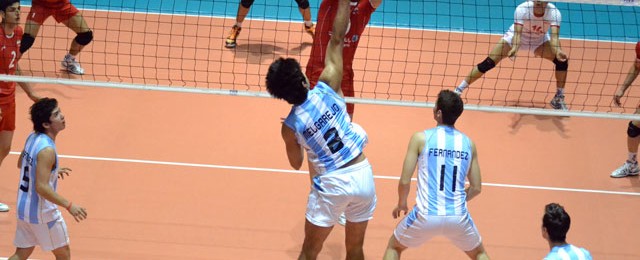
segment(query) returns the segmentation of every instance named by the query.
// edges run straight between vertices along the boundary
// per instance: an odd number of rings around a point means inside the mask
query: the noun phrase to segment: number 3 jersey
[[[352,123],[349,116],[346,112],[346,101],[341,97],[329,86],[323,82],[319,82],[316,86],[308,92],[306,101],[299,105],[293,106],[284,124],[294,130],[298,142],[307,152],[309,158],[318,174],[322,174],[336,170],[361,154],[367,142],[367,134],[359,125]]]
[[[2,27],[0,27],[0,74],[15,75],[17,63],[20,57],[19,48],[23,33],[23,29],[19,26],[15,26],[13,34],[7,35]],[[15,89],[16,83],[14,82],[0,81],[0,104],[8,104],[15,101]]]
[[[59,218],[61,214],[56,205],[40,196],[36,191],[36,179],[37,157],[39,152],[45,148],[50,147],[56,150],[55,143],[50,137],[45,134],[39,133],[31,133],[27,139],[22,155],[21,167],[21,178],[18,191],[17,203],[18,211],[17,218],[29,223],[36,224],[48,223]],[[54,169],[51,169],[48,182],[54,191],[57,189],[58,156],[56,151],[56,159]]]
[[[424,131],[426,139],[424,149],[420,154],[418,158],[418,180],[417,197],[416,202],[418,210],[423,213],[428,215],[443,216],[457,216],[467,214],[465,184],[465,180],[472,161],[472,145],[471,141],[465,134],[450,126],[439,126]]]

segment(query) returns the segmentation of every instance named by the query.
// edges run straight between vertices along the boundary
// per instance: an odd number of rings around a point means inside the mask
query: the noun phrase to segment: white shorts
[[[421,214],[414,208],[397,226],[394,232],[394,236],[403,246],[410,247],[417,247],[436,236],[443,236],[447,238],[457,247],[465,252],[470,251],[478,247],[481,243],[481,237],[469,214],[458,216],[430,216]]]
[[[340,215],[344,212],[348,222],[362,222],[372,219],[377,200],[375,190],[372,168],[367,159],[364,161],[345,168],[321,175],[318,175],[313,178],[313,184],[309,195],[306,215],[306,219],[314,225],[324,227],[331,227],[337,222]]]
[[[17,221],[17,225],[14,244],[17,248],[29,248],[38,245],[45,251],[51,251],[69,244],[69,238],[66,224],[63,218],[61,217],[56,220],[47,223],[39,224],[32,224],[19,219]]]
[[[547,33],[543,36],[545,37],[534,38],[530,38],[522,36],[521,37],[521,41],[520,46],[518,50],[527,50],[531,52],[535,51],[535,50],[546,42],[550,41],[550,35],[551,34]],[[512,46],[512,42],[514,35],[514,31],[510,29],[506,32],[505,33],[502,38],[503,39],[511,46]]]

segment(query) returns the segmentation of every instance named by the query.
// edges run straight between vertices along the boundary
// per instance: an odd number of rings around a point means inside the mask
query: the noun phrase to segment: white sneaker
[[[338,223],[339,224],[343,226],[347,225],[346,224],[346,220],[347,222],[346,218],[345,213],[343,213],[339,216]]]
[[[618,168],[611,173],[610,177],[615,178],[620,178],[630,176],[636,176],[640,173],[640,169],[638,166],[638,162],[633,162],[626,161],[623,165]]]
[[[10,209],[11,208],[7,205],[3,203],[0,203],[0,212],[8,212]]]
[[[67,54],[61,63],[62,67],[66,69],[69,73],[80,75],[84,75],[84,70],[80,65],[78,61],[72,56],[69,54]]]

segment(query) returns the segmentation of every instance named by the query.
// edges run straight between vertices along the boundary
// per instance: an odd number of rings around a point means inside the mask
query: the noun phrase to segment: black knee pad
[[[640,128],[636,126],[630,120],[628,128],[627,133],[629,137],[634,138],[640,135]]]
[[[88,32],[78,33],[77,35],[74,39],[77,43],[83,46],[87,45],[88,44],[92,41],[93,37],[93,35],[92,31],[86,31]]]
[[[556,58],[554,58],[553,63],[556,65],[555,70],[558,71],[567,71],[568,67],[568,59],[564,61],[561,61]]]
[[[20,53],[24,53],[23,54],[32,46],[35,41],[35,39],[32,35],[28,34],[25,33],[22,38],[21,40],[20,47]]]
[[[305,9],[309,8],[309,1],[307,0],[295,0],[298,5],[299,8],[304,9]]]
[[[250,8],[254,2],[254,0],[241,0],[240,4],[242,4],[240,5],[246,8]]]
[[[491,58],[487,57],[485,60],[477,65],[478,69],[481,73],[485,73],[490,70],[494,68],[496,65],[495,60],[494,62]]]

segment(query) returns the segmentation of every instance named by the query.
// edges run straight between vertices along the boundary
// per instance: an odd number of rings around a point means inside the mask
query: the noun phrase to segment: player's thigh
[[[347,222],[345,226],[345,242],[348,249],[352,247],[361,247],[364,243],[364,239],[366,231],[368,225],[368,221],[361,222]]]
[[[16,250],[14,254],[15,255],[21,260],[25,260],[29,258],[29,257],[33,252],[35,248],[35,247],[31,246],[33,247],[23,248],[16,248]]]
[[[62,260],[69,260],[70,258],[70,248],[67,244],[66,246],[60,247],[53,250],[52,251],[53,255],[54,254],[56,258],[56,260],[64,259]]]
[[[453,216],[445,218],[445,223],[442,224],[445,226],[443,233],[455,245],[464,252],[471,251],[481,245],[481,237],[474,223],[469,214],[467,214],[463,216]]]
[[[545,41],[539,46],[535,49],[534,54],[537,57],[541,57],[548,60],[552,61],[555,59],[555,55],[552,49],[551,45],[549,41]]]
[[[66,25],[66,26],[74,31],[74,32],[79,33],[91,31],[86,21],[80,13],[78,13],[73,16],[67,20],[62,22]]]
[[[28,34],[35,38],[38,35],[41,24],[38,23],[32,20],[28,20],[25,22],[24,33],[24,34]]]
[[[501,38],[498,43],[494,46],[492,50],[490,51],[489,56],[496,64],[500,62],[502,59],[506,57],[508,53],[511,49],[511,46],[509,42],[503,38]]]
[[[333,226],[329,227],[324,227],[316,225],[312,223],[307,219],[305,222],[305,236],[304,241],[303,250],[315,249],[321,247],[324,242],[333,229]]]
[[[473,249],[469,251],[465,251],[465,252],[469,257],[471,259],[478,259],[478,256],[481,255],[486,255],[486,252],[482,243],[480,245]]]
[[[415,207],[397,224],[397,225],[393,235],[398,243],[404,247],[417,247],[428,241],[435,236],[440,234],[439,230],[441,229],[441,217],[425,216],[419,213]]]

